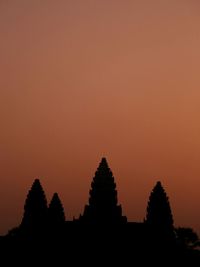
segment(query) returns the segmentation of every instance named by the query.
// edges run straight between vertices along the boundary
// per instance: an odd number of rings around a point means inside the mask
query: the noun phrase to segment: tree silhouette
[[[35,179],[35,180],[31,188],[28,193],[25,203],[24,208],[24,213],[21,225],[21,228],[32,231],[38,231],[44,227],[45,227],[46,223],[47,215],[47,202],[45,194],[43,189],[40,183],[39,179]]]
[[[175,229],[176,235],[177,233],[177,238],[181,245],[187,248],[192,249],[190,248],[195,248],[200,247],[200,241],[198,236],[196,232],[191,228],[190,228],[179,227]]]
[[[54,193],[54,194],[51,201],[49,205],[48,212],[48,223],[52,226],[59,226],[64,224],[65,220],[65,216],[63,206],[59,197],[57,193]]]
[[[121,205],[117,205],[118,200],[117,199],[117,193],[116,186],[113,175],[107,163],[106,158],[102,158],[102,159],[96,172],[92,182],[91,187],[89,201],[89,205],[85,206],[83,217],[82,215],[80,219],[91,222],[96,223],[100,223],[119,222],[126,221],[126,217],[122,217],[122,210]]]

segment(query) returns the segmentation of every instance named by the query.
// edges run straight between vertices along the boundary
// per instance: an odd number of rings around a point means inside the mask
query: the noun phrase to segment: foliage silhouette
[[[177,233],[177,238],[181,245],[186,247],[187,248],[192,249],[198,247],[200,247],[200,241],[198,236],[196,232],[191,228],[190,228],[179,227],[175,229],[176,235]]]

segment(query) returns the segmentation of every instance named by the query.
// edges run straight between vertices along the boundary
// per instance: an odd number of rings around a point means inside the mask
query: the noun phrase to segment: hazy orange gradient
[[[67,219],[78,217],[87,201],[91,180],[102,156],[106,156],[116,179],[119,199],[125,213],[131,221],[143,221],[149,193],[157,180],[161,180],[170,198],[176,226],[191,226],[200,233],[200,2],[195,0],[100,0],[40,0],[0,0],[0,170],[0,233],[4,234],[9,229],[19,224],[22,216],[24,202],[27,192],[35,178],[40,178],[49,200],[55,190],[59,193],[64,205]]]

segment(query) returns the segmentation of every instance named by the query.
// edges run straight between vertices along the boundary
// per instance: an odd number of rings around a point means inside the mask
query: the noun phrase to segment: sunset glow
[[[35,178],[39,178],[50,200],[54,192],[58,192],[65,208],[66,220],[79,216],[88,200],[90,184],[100,160],[105,156],[117,182],[118,198],[124,213],[130,221],[143,221],[150,192],[157,181],[161,181],[169,197],[174,217],[175,225],[180,226],[192,227],[200,234],[200,74],[200,3],[195,0],[173,0],[167,1],[151,0],[100,0],[68,0],[46,1],[4,0],[0,2],[0,126],[0,212],[1,216],[0,233],[4,234],[11,228],[19,224],[23,213],[23,207],[27,192]]]

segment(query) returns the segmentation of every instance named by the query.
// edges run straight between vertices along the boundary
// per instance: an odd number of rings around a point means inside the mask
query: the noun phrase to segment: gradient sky
[[[102,156],[106,156],[116,179],[119,200],[129,220],[142,221],[145,216],[145,210],[149,194],[157,180],[161,180],[169,196],[176,226],[190,226],[200,233],[200,68],[200,4],[198,0],[66,0],[0,0],[0,191],[0,233],[5,233],[11,228],[19,224],[23,213],[23,206],[27,192],[35,178],[40,178],[49,200],[55,190],[59,193],[64,205],[67,219],[79,216],[88,200],[88,196],[91,180]]]

